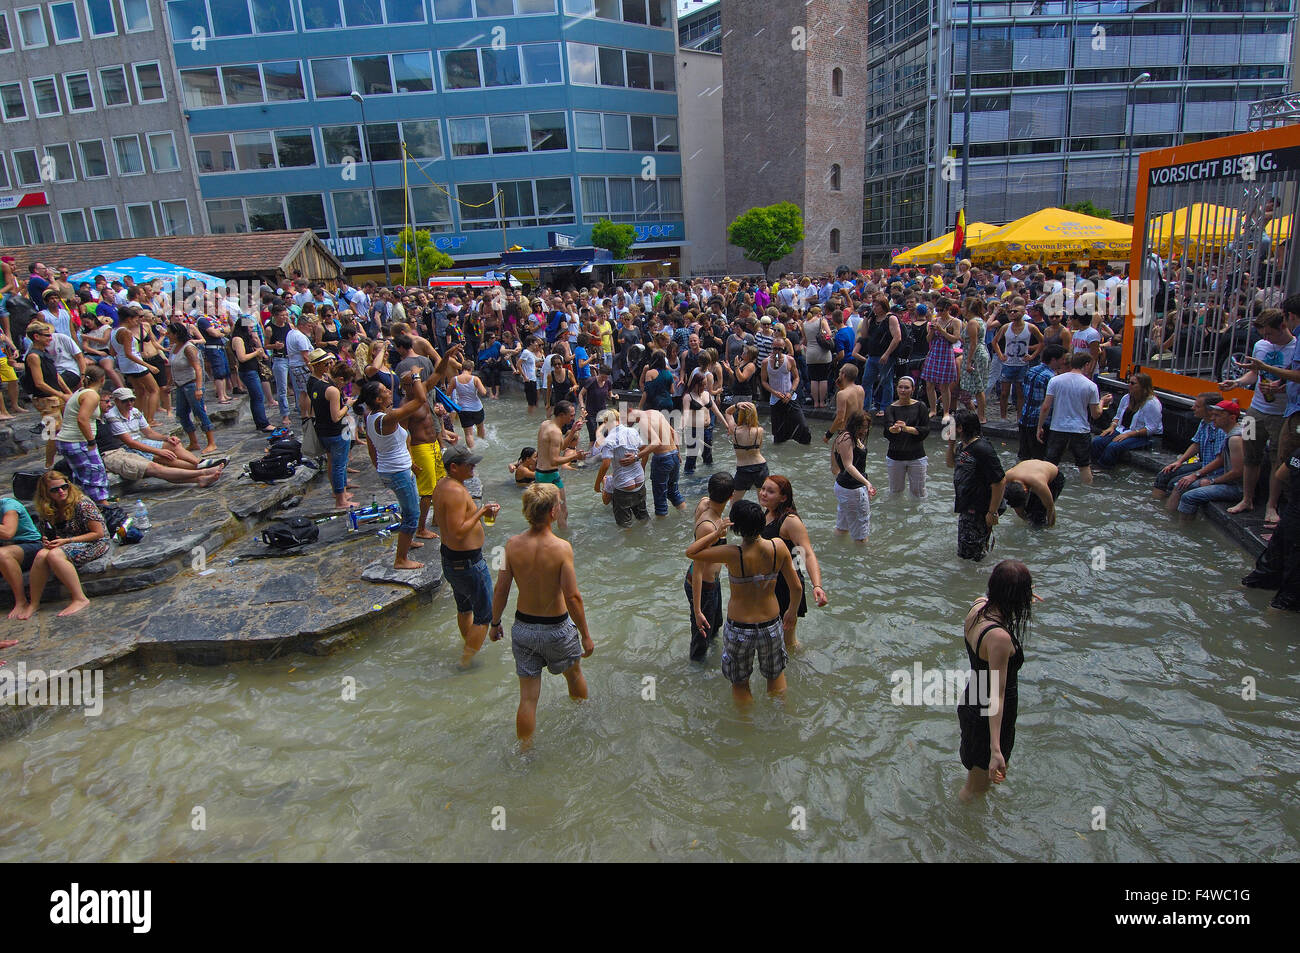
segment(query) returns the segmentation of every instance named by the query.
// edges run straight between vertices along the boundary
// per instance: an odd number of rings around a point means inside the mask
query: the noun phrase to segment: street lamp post
[[[1129,202],[1131,167],[1134,146],[1133,131],[1135,112],[1132,95],[1137,86],[1151,79],[1151,73],[1143,72],[1128,84],[1126,91],[1127,137],[1127,149],[1124,170],[1123,197],[1121,214],[1128,215],[1132,222],[1134,212],[1129,207]]]
[[[384,232],[384,223],[381,209],[378,199],[372,154],[367,135],[367,125],[364,107],[364,100],[360,92],[354,89],[349,96],[361,107],[362,121],[362,130],[370,173],[372,199],[375,215],[379,228],[379,242],[383,258],[387,286],[392,287],[391,273]]]

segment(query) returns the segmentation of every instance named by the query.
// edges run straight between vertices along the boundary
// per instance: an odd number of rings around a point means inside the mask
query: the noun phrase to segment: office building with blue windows
[[[678,260],[685,236],[678,129],[674,0],[168,0],[166,8],[187,148],[192,157],[206,230],[216,233],[294,228],[312,228],[354,273],[382,273],[381,227],[390,248],[405,223],[431,233],[437,246],[469,269],[494,263],[507,248],[545,249],[554,231],[587,245],[592,224],[603,218],[635,225],[638,249],[651,248],[655,259]]]

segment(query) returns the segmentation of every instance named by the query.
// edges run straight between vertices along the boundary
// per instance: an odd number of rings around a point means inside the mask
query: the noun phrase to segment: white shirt
[[[313,347],[310,339],[295,327],[287,335],[285,345],[288,358],[291,366],[305,366],[305,353],[309,353]]]
[[[537,378],[536,374],[537,368],[537,355],[525,348],[519,355],[519,365],[525,381],[531,383],[536,382]]]
[[[115,305],[119,307],[123,307],[129,303],[129,301],[125,288],[123,290],[115,293],[114,300]]]
[[[644,469],[639,459],[629,465],[620,464],[621,458],[629,453],[638,453],[645,445],[639,431],[635,428],[621,424],[609,432],[603,443],[593,454],[594,459],[607,459],[611,461],[611,475],[613,486],[617,489],[632,489],[644,483],[645,477]]]
[[[1115,418],[1117,422],[1116,433],[1121,434],[1145,428],[1149,437],[1160,435],[1163,431],[1162,414],[1162,406],[1159,400],[1153,395],[1135,412],[1129,426],[1124,426],[1123,417],[1130,404],[1130,395],[1126,393],[1120,402]]]

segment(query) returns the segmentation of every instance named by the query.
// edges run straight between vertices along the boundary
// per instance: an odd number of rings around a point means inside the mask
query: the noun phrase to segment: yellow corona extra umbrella
[[[1189,206],[1167,213],[1153,220],[1148,227],[1148,244],[1163,253],[1188,247],[1220,247],[1233,241],[1236,236],[1238,214],[1236,210],[1226,207],[1202,203],[1195,203]]]
[[[1132,244],[1132,227],[1122,223],[1080,214],[1053,207],[1033,213],[985,234],[981,238],[968,241],[971,257],[984,261],[1029,262],[1100,258],[1113,259],[1127,257]]]
[[[955,230],[904,251],[892,259],[893,264],[904,265],[928,264],[941,261],[948,262],[954,261],[954,252]],[[966,229],[968,246],[978,237],[993,230],[995,226],[980,222],[969,223]]]
[[[1285,241],[1290,239],[1292,228],[1292,216],[1288,215],[1278,219],[1272,220],[1267,227],[1267,232],[1273,241]]]

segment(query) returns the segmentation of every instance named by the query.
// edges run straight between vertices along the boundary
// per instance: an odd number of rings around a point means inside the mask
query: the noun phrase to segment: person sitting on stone
[[[134,481],[149,477],[160,479],[173,484],[193,483],[201,487],[207,487],[217,482],[223,472],[225,463],[202,469],[160,463],[129,448],[120,437],[114,434],[111,426],[99,426],[96,436],[96,447],[107,471],[117,475],[126,481]],[[100,393],[101,417],[106,419],[114,409],[114,398],[108,393]]]
[[[25,611],[17,613],[14,618],[25,621],[39,610],[45,587],[52,574],[68,592],[71,602],[57,615],[70,616],[90,606],[78,576],[78,568],[104,555],[109,549],[108,535],[103,516],[93,500],[83,495],[78,487],[59,470],[47,470],[37,484],[35,507],[41,526],[43,548],[35,555],[29,575],[30,597]]]
[[[1178,459],[1162,468],[1156,477],[1153,485],[1152,498],[1157,501],[1166,501],[1167,510],[1174,512],[1177,503],[1170,495],[1174,484],[1183,477],[1198,470],[1201,462],[1212,460],[1221,453],[1227,435],[1213,423],[1212,408],[1224,399],[1219,392],[1206,392],[1196,396],[1193,407],[1193,416],[1200,422],[1190,443]],[[1194,458],[1199,462],[1191,462]]]
[[[1242,429],[1239,424],[1241,409],[1235,400],[1223,400],[1212,409],[1212,418],[1216,426],[1227,434],[1223,448],[1216,458],[1203,462],[1197,470],[1181,478],[1175,485],[1174,504],[1185,522],[1194,519],[1200,507],[1213,501],[1238,501],[1242,495],[1242,483],[1245,462]]]
[[[149,426],[143,414],[136,406],[137,399],[133,389],[124,387],[112,391],[113,409],[106,414],[104,419],[112,433],[127,450],[147,459],[176,469],[193,470],[216,468],[228,462],[227,458],[212,458],[201,460],[186,448],[178,437],[165,435]]]

